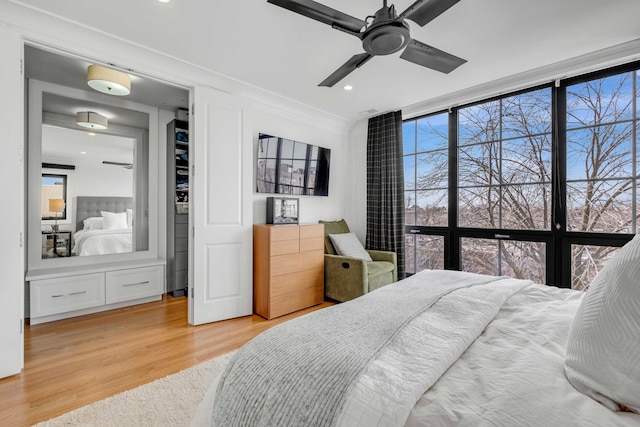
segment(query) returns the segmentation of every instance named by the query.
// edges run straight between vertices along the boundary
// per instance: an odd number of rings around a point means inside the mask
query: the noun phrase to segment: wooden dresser
[[[267,319],[272,319],[305,308],[322,303],[324,299],[324,224],[311,224],[309,225],[254,225],[254,312]]]

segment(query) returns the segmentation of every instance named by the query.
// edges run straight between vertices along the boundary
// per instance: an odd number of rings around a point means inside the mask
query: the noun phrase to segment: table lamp
[[[57,221],[58,217],[58,213],[63,212],[65,208],[65,204],[64,199],[49,199],[49,211],[55,213],[55,225],[52,226],[52,230],[55,234],[59,231]]]

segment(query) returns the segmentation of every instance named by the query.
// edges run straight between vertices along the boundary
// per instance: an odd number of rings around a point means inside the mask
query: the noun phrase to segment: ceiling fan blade
[[[355,55],[322,82],[317,86],[331,87],[341,80],[357,68],[361,66],[374,56],[367,53],[363,53]]]
[[[366,26],[366,22],[311,0],[268,0],[268,2],[326,24],[330,25],[335,28],[351,33],[359,33],[362,28]]]
[[[414,3],[401,14],[399,18],[404,18],[409,19],[417,23],[418,25],[423,26],[434,19],[461,0],[419,0]]]
[[[131,169],[133,168],[133,164],[129,163],[118,162],[108,161],[102,161],[103,164],[108,165],[120,166],[125,168],[126,169]]]
[[[467,61],[463,59],[423,43],[412,39],[403,52],[400,57],[401,58],[419,65],[445,73],[449,73]]]

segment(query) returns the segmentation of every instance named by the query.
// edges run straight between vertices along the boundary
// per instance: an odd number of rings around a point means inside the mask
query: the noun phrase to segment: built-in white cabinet
[[[106,290],[106,304],[110,304],[163,294],[163,271],[162,267],[147,267],[145,268],[140,268],[106,272],[105,292]]]
[[[31,277],[29,281],[30,303],[30,324],[37,324],[131,305],[160,300],[164,292],[164,265],[152,265],[150,266],[122,268],[114,267],[110,270],[98,272],[70,272],[63,274],[43,274],[39,277]]]
[[[30,281],[30,306],[32,321],[36,318],[105,305],[105,273],[95,273],[81,275]]]

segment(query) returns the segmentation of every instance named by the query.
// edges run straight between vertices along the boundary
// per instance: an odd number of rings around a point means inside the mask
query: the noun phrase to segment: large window
[[[462,227],[509,229],[547,230],[550,226],[551,198],[551,92],[550,87],[460,109],[458,113],[458,225]]]
[[[489,274],[503,274],[576,289],[586,289],[594,275],[636,231],[638,170],[639,165],[637,133],[640,129],[638,106],[640,75],[635,64],[499,97],[405,122],[403,128],[404,145],[407,273],[426,268],[450,268]]]

